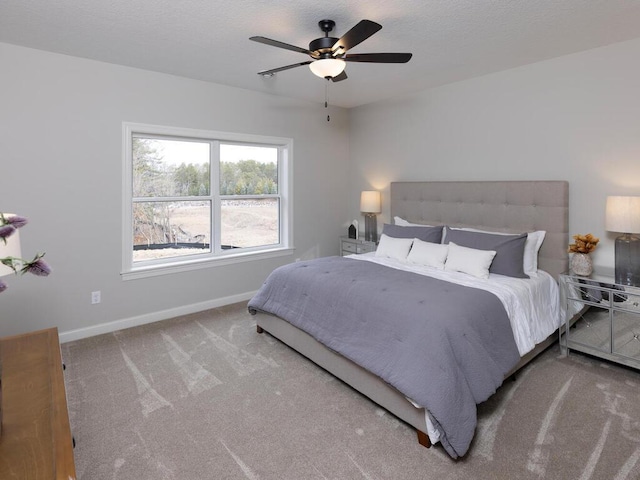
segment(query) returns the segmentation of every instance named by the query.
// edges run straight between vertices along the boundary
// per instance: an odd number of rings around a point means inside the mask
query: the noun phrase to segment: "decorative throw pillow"
[[[411,263],[432,267],[442,270],[444,268],[449,246],[437,243],[425,242],[417,238],[414,239],[412,247],[406,260]]]
[[[375,253],[375,257],[386,257],[404,261],[406,260],[413,243],[413,238],[397,238],[391,237],[383,233],[381,236],[378,246]]]
[[[527,239],[525,243],[523,265],[524,273],[528,275],[536,274],[538,269],[538,253],[546,235],[546,231],[536,231],[527,233]]]
[[[524,271],[524,249],[527,238],[527,234],[515,235],[491,234],[462,230],[455,230],[445,226],[446,232],[445,243],[453,242],[460,246],[483,250],[492,250],[497,252],[491,265],[489,272],[518,278],[530,278]]]
[[[536,274],[538,269],[538,254],[545,237],[547,231],[536,231],[532,232],[528,232],[524,250],[523,261],[523,269],[524,273],[530,276]],[[462,227],[447,227],[451,230],[459,230],[499,235],[515,235],[511,233],[493,232],[484,230]],[[446,243],[446,234],[443,233],[442,243]]]
[[[450,271],[455,271],[465,273],[480,278],[485,279],[489,279],[489,268],[496,255],[496,251],[485,250],[481,250],[460,246],[450,241],[449,246],[448,254],[445,265],[445,270]]]
[[[443,228],[442,226],[433,226],[429,227],[423,226],[403,226],[387,224],[384,224],[383,231],[382,233],[395,238],[417,238],[423,241],[435,243],[441,243],[442,232]]]

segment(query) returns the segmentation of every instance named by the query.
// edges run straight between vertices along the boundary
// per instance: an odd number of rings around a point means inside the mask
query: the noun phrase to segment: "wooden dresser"
[[[57,328],[44,330],[0,339],[0,353],[2,361],[2,432],[0,438],[0,480],[14,479],[27,480],[43,479],[50,480],[74,480],[76,477],[63,373]]]

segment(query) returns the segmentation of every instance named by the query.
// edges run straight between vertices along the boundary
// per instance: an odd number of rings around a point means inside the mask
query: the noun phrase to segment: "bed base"
[[[424,409],[416,407],[407,400],[405,396],[376,376],[358,365],[328,348],[303,331],[284,320],[268,313],[258,312],[255,316],[257,333],[267,333],[284,343],[328,372],[391,413],[398,418],[416,429],[419,443],[428,448],[431,444],[427,431]]]
[[[259,334],[266,332],[290,347],[362,394],[401,420],[410,425],[416,430],[419,444],[429,448],[432,444],[428,435],[424,409],[415,407],[404,395],[376,376],[349,360],[326,347],[308,334],[280,318],[270,314],[259,312],[255,315],[256,323],[256,329]],[[505,375],[505,379],[514,376],[516,372],[522,368],[551,345],[559,338],[555,332],[544,341],[537,345],[535,349],[525,355],[515,367]]]

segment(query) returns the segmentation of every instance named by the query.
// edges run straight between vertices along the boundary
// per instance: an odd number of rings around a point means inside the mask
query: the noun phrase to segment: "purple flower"
[[[16,230],[17,229],[13,225],[7,224],[5,225],[0,226],[0,237],[6,244],[6,238],[10,237]]]
[[[51,273],[51,269],[49,265],[42,259],[42,255],[37,255],[34,260],[25,264],[22,269],[23,273],[29,272],[37,276],[47,276]]]
[[[10,256],[0,258],[0,264],[9,267],[17,274],[24,274],[28,272],[38,276],[48,276],[51,272],[51,268],[42,258],[45,254],[38,254],[29,262],[25,261],[24,259]],[[28,223],[28,220],[24,217],[17,215],[10,216],[0,213],[0,241],[6,245],[8,243],[7,238],[14,234],[18,228],[20,228]],[[7,284],[0,280],[0,293],[8,288]]]
[[[24,217],[16,215],[9,217],[4,217],[6,224],[13,225],[15,229],[21,228],[22,227],[28,223],[28,219]]]

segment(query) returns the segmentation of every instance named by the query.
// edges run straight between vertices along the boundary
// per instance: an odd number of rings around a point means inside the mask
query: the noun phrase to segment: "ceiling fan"
[[[257,72],[262,76],[271,76],[279,72],[308,64],[312,72],[319,77],[329,79],[335,82],[347,79],[347,75],[345,71],[346,62],[393,63],[406,63],[412,58],[412,53],[372,53],[348,54],[347,51],[364,41],[382,28],[379,23],[363,19],[340,38],[328,37],[336,23],[332,20],[322,20],[317,23],[326,36],[311,41],[308,49],[306,49],[260,36],[249,37],[252,41],[309,55],[313,59],[306,61],[268,70]]]

